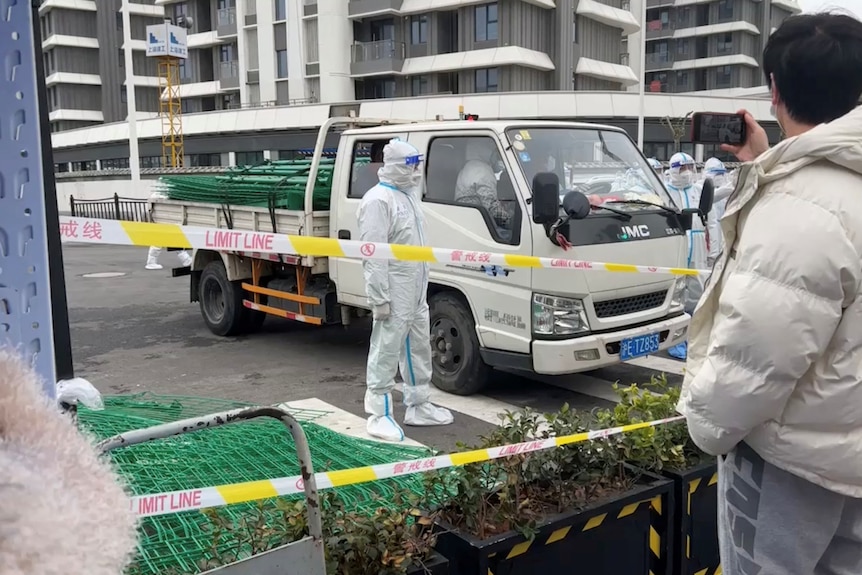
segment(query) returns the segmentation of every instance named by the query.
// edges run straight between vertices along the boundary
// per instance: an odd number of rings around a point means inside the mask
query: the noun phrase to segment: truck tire
[[[229,336],[241,334],[246,326],[246,308],[242,305],[243,293],[239,283],[228,281],[226,270],[221,260],[208,262],[201,274],[199,285],[199,303],[203,319],[212,333],[219,336]]]
[[[463,396],[475,394],[485,387],[490,377],[491,368],[482,360],[479,350],[479,344],[475,329],[475,322],[468,305],[460,298],[450,293],[438,293],[431,297],[429,304],[430,313],[432,360],[432,383],[438,388],[446,392]]]

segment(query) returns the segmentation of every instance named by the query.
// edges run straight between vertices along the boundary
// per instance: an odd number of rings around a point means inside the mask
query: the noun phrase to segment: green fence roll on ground
[[[261,419],[196,432],[111,451],[109,455],[135,494],[139,495],[295,475],[300,472],[291,436],[281,422]],[[205,530],[208,521],[199,510],[142,519],[139,555],[128,575],[153,575],[172,570],[178,573],[197,573],[201,562],[213,545],[213,535]],[[145,394],[104,397],[105,410],[93,411],[80,407],[78,414],[78,424],[81,429],[101,440],[119,433],[177,420],[245,407],[249,404],[211,399]],[[297,409],[293,412],[308,437],[315,471],[334,470],[420,458],[430,454],[424,449],[391,445],[341,435],[313,422],[327,412]],[[338,489],[342,499],[349,507],[362,511],[392,504],[394,488],[420,493],[423,488],[421,476],[412,475],[395,480],[380,481]],[[237,519],[258,504],[249,503],[225,507],[224,512]]]

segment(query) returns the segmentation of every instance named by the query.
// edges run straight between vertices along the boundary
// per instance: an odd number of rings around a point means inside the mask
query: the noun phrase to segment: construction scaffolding
[[[166,167],[179,168],[184,166],[184,153],[181,98],[180,89],[179,58],[171,56],[161,56],[158,64],[160,87],[160,115],[162,126],[162,165]]]

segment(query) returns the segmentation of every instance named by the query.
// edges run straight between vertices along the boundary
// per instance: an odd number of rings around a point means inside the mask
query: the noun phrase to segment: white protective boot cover
[[[177,254],[182,266],[187,267],[191,266],[193,262],[192,256],[184,249]]]
[[[391,393],[378,394],[369,388],[366,392],[364,403],[366,413],[371,414],[367,421],[367,433],[373,437],[388,441],[397,442],[403,441],[404,437],[404,432],[394,419],[392,408],[393,403]]]
[[[405,425],[416,426],[434,426],[447,425],[453,423],[454,419],[453,415],[448,409],[435,405],[430,402],[426,402],[413,406],[408,406],[406,410],[404,421]]]
[[[146,264],[144,269],[151,270],[160,270],[164,267],[158,263],[158,258],[161,253],[162,248],[158,247],[150,247],[148,251],[148,255]]]

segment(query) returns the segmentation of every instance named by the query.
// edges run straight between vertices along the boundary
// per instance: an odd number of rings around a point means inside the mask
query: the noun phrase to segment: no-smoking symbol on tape
[[[372,257],[375,252],[376,248],[374,244],[370,243],[366,243],[361,246],[360,250],[362,254],[367,257]]]

